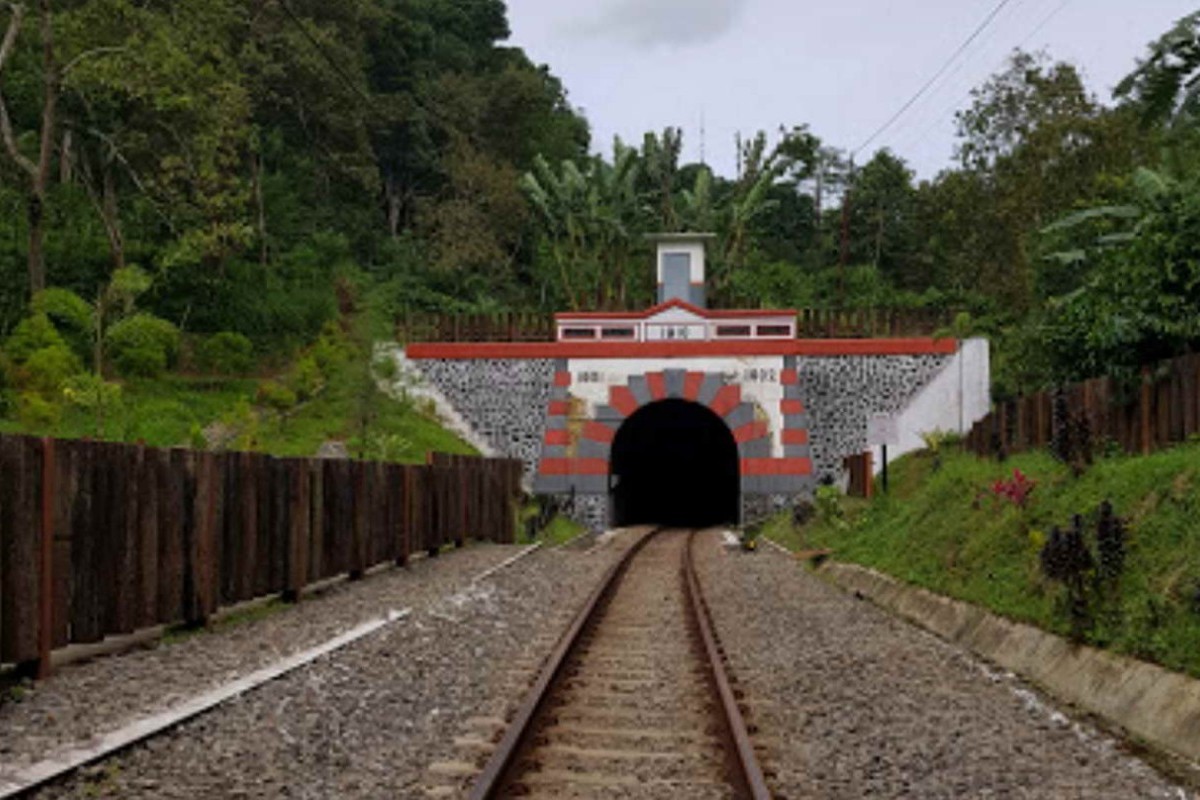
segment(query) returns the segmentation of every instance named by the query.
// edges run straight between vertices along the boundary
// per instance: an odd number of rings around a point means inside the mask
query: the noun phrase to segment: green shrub
[[[292,373],[290,383],[299,400],[309,400],[324,386],[324,376],[314,357],[306,355],[298,360]]]
[[[42,348],[29,356],[18,370],[19,382],[22,388],[43,394],[47,397],[56,396],[67,380],[81,371],[82,367],[78,358],[65,344]]]
[[[84,359],[88,358],[92,340],[94,319],[92,306],[75,293],[64,288],[52,287],[35,294],[31,306],[33,313],[45,315],[80,357]]]
[[[58,405],[47,400],[35,392],[25,392],[20,395],[18,401],[18,416],[25,430],[34,433],[43,433],[51,431],[59,422],[61,418],[61,410]]]
[[[91,372],[82,372],[68,378],[61,386],[62,396],[68,405],[88,411],[104,408],[112,408],[120,402],[123,390],[119,384],[104,381]]]
[[[211,374],[233,375],[247,373],[254,367],[253,346],[248,337],[238,333],[223,331],[204,339],[197,348],[196,354],[197,366]]]
[[[312,355],[322,374],[326,376],[334,374],[339,367],[351,360],[354,354],[354,347],[340,327],[334,321],[325,325],[313,348]]]
[[[814,497],[817,516],[825,521],[833,528],[840,530],[848,529],[849,525],[842,503],[842,494],[836,486],[819,486],[815,491]]]
[[[256,403],[267,407],[280,413],[288,411],[296,405],[297,401],[296,393],[286,386],[276,381],[265,381],[260,384],[256,393]]]
[[[178,354],[180,334],[177,328],[169,322],[145,313],[139,313],[125,319],[112,326],[108,334],[108,348],[109,358],[120,374],[124,376],[157,377],[173,363]]]
[[[14,329],[4,345],[7,358],[14,364],[20,367],[35,351],[53,347],[68,347],[65,340],[45,313],[35,313],[22,320]]]

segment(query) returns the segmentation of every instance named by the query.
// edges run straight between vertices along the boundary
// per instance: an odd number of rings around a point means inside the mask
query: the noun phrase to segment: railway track
[[[770,797],[729,682],[692,566],[690,553],[695,531],[661,530],[647,535],[606,575],[551,656],[471,790],[470,800],[516,797],[569,799],[686,797],[692,800],[727,798],[762,800]]]

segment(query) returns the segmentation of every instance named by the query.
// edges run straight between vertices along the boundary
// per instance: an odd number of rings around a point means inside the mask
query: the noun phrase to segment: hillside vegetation
[[[892,465],[890,492],[870,502],[834,498],[823,491],[815,520],[794,528],[786,518],[770,522],[766,533],[796,548],[832,548],[835,559],[862,564],[931,590],[979,604],[1005,615],[1200,677],[1200,445],[1186,445],[1145,457],[1115,456],[1100,459],[1079,477],[1045,453],[1024,454],[1001,464],[958,452],[913,454]],[[1100,567],[1095,531],[1101,502],[1108,500],[1127,527],[1123,568],[1113,586],[1098,587],[1097,569],[1083,579],[1086,604],[1085,620],[1074,614],[1063,582],[1047,579],[1041,554],[1055,526],[1068,531],[1074,515],[1083,515],[1084,542]],[[1034,484],[1022,508],[1011,491],[1014,469]]]

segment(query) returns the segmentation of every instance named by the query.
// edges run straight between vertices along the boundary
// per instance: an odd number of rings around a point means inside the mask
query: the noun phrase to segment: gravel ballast
[[[72,744],[330,638],[359,623],[401,608],[413,609],[407,618],[176,728],[43,790],[42,796],[199,797],[254,797],[407,796],[455,723],[492,705],[512,675],[504,665],[524,658],[537,630],[556,627],[618,548],[615,544],[588,555],[578,550],[538,551],[472,586],[471,578],[521,551],[515,547],[477,546],[331,589],[323,595],[262,619],[171,645],[70,667],[27,697],[0,710],[0,764],[22,766],[65,744]]]
[[[1059,712],[1037,693],[1010,676],[994,670],[966,652],[822,581],[789,558],[767,550],[749,554],[724,548],[718,535],[704,534],[696,546],[697,568],[732,675],[744,693],[748,723],[756,727],[755,739],[770,786],[779,800],[806,798],[1078,798],[1083,800],[1190,797],[1144,762],[1127,754],[1116,740]]]

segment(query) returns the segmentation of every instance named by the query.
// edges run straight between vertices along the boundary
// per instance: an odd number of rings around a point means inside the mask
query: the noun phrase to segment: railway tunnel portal
[[[664,399],[643,406],[625,421],[617,431],[612,445],[609,480],[612,522],[616,526],[652,524],[694,528],[737,524],[740,514],[739,456],[736,440],[724,420],[705,406],[682,399]]]
[[[658,237],[658,304],[642,311],[565,312],[531,328],[510,317],[481,327],[478,320],[442,319],[412,323],[400,333],[407,347],[394,349],[400,365],[398,390],[431,400],[447,424],[484,453],[523,459],[527,490],[564,499],[573,517],[594,529],[645,522],[693,527],[725,523],[746,524],[810,496],[820,480],[845,481],[844,457],[880,449],[867,435],[875,418],[887,417],[895,439],[886,443],[893,457],[922,446],[921,434],[936,430],[964,432],[990,411],[989,353],[986,339],[959,340],[910,335],[916,330],[933,331],[942,325],[931,318],[908,323],[894,315],[856,315],[857,324],[840,327],[846,315],[762,309],[710,309],[704,305],[704,234],[674,234]]]

